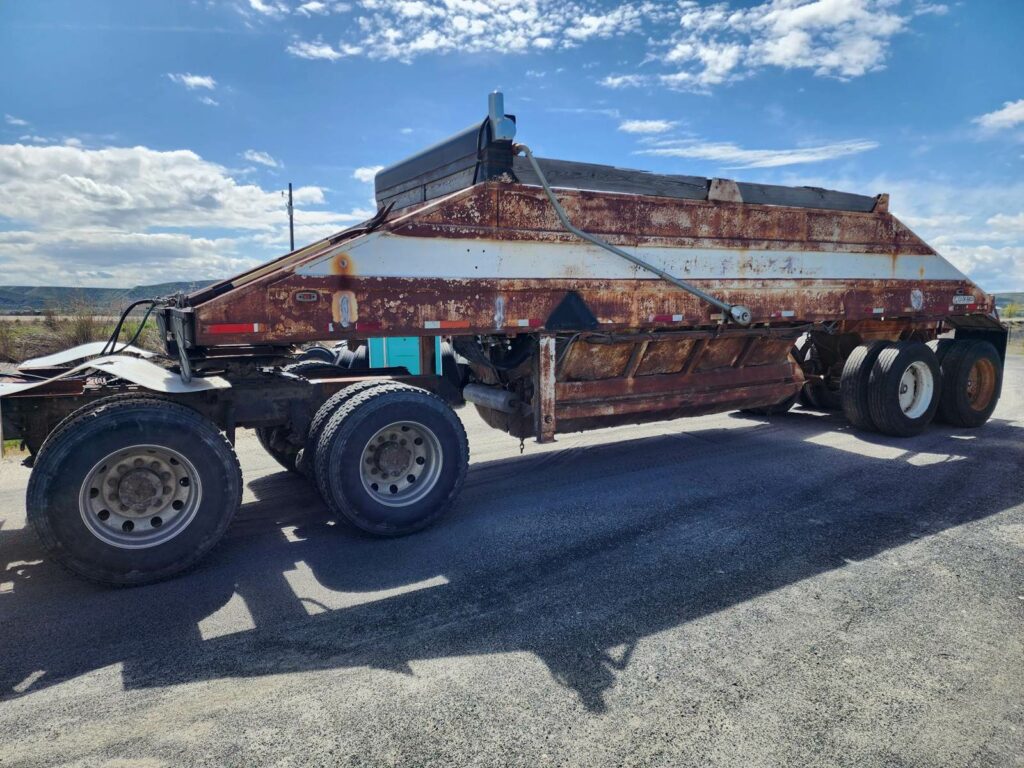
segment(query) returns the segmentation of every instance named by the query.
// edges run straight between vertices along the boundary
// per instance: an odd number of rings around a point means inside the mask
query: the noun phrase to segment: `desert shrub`
[[[16,330],[14,323],[0,320],[0,362],[17,362],[18,358]]]
[[[101,318],[97,317],[92,309],[85,304],[78,302],[73,305],[66,317],[58,321],[54,329],[59,337],[62,347],[67,348],[104,339],[104,323]]]

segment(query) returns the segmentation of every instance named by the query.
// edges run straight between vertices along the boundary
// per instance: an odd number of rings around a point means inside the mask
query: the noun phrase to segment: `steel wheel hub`
[[[81,516],[88,530],[101,541],[116,547],[130,549],[156,546],[172,539],[186,528],[197,512],[202,494],[199,476],[193,465],[179,452],[162,446],[139,445],[113,452],[99,461],[87,475],[81,489],[79,503]]]
[[[907,368],[900,379],[899,388],[899,404],[902,411],[906,416],[912,419],[918,418],[926,412],[931,403],[934,392],[934,378],[930,369],[924,362],[913,362]]]
[[[985,359],[979,359],[974,364],[969,372],[966,384],[966,394],[971,408],[980,411],[987,407],[995,393],[996,374],[995,369],[991,362]]]
[[[360,477],[365,491],[376,501],[387,506],[400,507],[415,503],[428,494],[437,483],[440,475],[443,459],[439,440],[432,430],[416,422],[396,422],[381,429],[367,442],[361,454],[360,465]]]

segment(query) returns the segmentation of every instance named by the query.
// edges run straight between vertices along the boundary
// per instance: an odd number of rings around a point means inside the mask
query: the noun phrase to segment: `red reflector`
[[[378,322],[355,322],[355,330],[379,330],[382,328],[382,324]]]
[[[258,333],[261,329],[260,323],[221,323],[219,324],[213,324],[206,327],[206,332],[210,334],[241,334]]]

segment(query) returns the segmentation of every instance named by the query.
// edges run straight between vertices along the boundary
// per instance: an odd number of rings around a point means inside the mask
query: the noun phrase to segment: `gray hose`
[[[675,277],[655,266],[613,245],[598,237],[578,229],[573,225],[551,189],[544,174],[529,147],[524,144],[515,144],[514,150],[525,154],[565,229],[580,238],[596,245],[656,275],[660,278],[723,311],[726,317],[741,325],[749,325],[752,318],[750,310],[742,305],[731,305],[716,298],[688,283]]]

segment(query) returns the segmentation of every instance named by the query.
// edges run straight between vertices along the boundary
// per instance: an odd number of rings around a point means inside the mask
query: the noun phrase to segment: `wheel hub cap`
[[[435,486],[440,476],[442,461],[440,442],[432,430],[422,424],[414,422],[396,422],[381,429],[368,441],[361,454],[360,476],[364,489],[373,500],[387,506],[398,507],[407,506],[420,500]]]
[[[126,473],[117,484],[117,491],[116,496],[122,506],[127,506],[140,513],[145,511],[153,504],[159,505],[164,487],[160,477],[148,469],[134,469]]]
[[[178,451],[161,446],[140,445],[122,449],[109,454],[96,464],[86,476],[81,488],[79,502],[81,517],[89,532],[105,543],[119,548],[130,549],[152,547],[166,542],[180,534],[194,518],[203,495],[199,475],[192,463]]]

